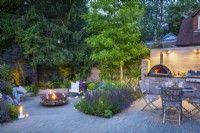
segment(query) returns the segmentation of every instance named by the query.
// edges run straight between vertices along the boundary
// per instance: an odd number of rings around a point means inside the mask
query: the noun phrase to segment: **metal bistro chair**
[[[190,111],[191,115],[191,117],[195,116],[196,114],[200,113],[200,91],[195,91],[195,97],[191,98],[189,98],[187,99],[188,103],[189,103],[194,106],[194,109]]]
[[[179,126],[182,118],[182,102],[183,90],[182,88],[172,87],[162,87],[161,92],[162,103],[163,117],[163,123],[165,123],[166,117],[166,110],[168,106],[169,108],[169,110],[174,107],[174,108],[178,109],[179,115]],[[166,119],[169,120],[171,119]]]
[[[148,92],[146,88],[145,87],[144,81],[142,80],[140,80],[139,83],[139,87],[142,94],[142,96],[146,104],[142,109],[143,110],[147,107],[148,107],[153,111],[156,113],[155,109],[159,109],[152,103],[155,101],[159,99],[160,95],[150,94]]]

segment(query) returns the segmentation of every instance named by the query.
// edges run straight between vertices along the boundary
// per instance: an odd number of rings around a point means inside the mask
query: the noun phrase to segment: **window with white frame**
[[[200,16],[198,16],[198,30],[200,30]]]

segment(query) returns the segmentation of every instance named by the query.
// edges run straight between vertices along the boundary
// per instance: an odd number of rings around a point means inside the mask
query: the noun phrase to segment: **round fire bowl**
[[[67,99],[67,95],[65,93],[54,91],[50,91],[52,92],[48,92],[46,93],[40,94],[41,101],[39,102],[43,105],[48,106],[54,106],[66,104],[68,100]]]

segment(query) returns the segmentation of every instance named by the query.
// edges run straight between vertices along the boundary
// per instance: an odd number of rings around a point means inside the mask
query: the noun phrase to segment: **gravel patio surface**
[[[200,133],[200,114],[196,117],[191,120],[183,119],[181,126],[176,123],[167,122],[166,124],[162,124],[162,119],[161,110],[158,110],[158,113],[154,113],[149,110],[141,111],[141,109],[145,104],[143,99],[139,99],[133,102],[131,106],[127,109],[111,118],[102,118],[94,116],[87,115],[75,109],[74,104],[80,100],[80,98],[76,98],[74,97],[70,98],[68,104],[62,106],[50,107],[45,107],[40,104],[40,99],[37,95],[37,97],[32,97],[25,100],[22,104],[24,105],[25,111],[29,113],[29,117],[22,119],[15,120],[4,124],[0,125],[0,133]],[[184,106],[189,109],[192,107],[186,103],[183,103]],[[156,105],[160,106],[160,101],[156,101]]]

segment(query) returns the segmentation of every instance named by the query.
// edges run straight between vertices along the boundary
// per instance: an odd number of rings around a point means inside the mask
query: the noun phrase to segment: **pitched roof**
[[[173,33],[169,33],[163,37],[162,40],[165,41],[176,40],[177,39],[177,35],[176,37]]]
[[[185,46],[200,45],[200,32],[194,32],[193,25],[193,19],[192,17],[196,15],[200,10],[200,7],[196,9],[194,13],[190,16],[183,20],[181,25],[177,39],[176,46]]]
[[[161,44],[165,47],[174,47],[176,43],[177,35],[176,37],[173,33],[169,33],[165,35],[161,40],[153,41],[147,41],[146,40],[145,45],[150,48],[154,45],[157,44]]]
[[[194,16],[200,11],[200,7],[198,7],[193,13],[191,16],[193,17]]]

